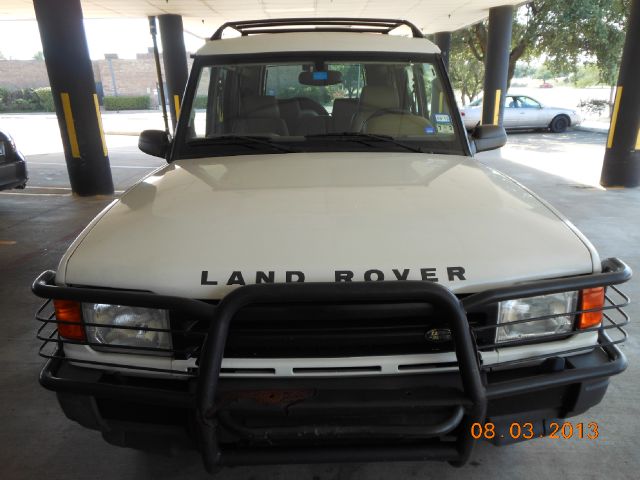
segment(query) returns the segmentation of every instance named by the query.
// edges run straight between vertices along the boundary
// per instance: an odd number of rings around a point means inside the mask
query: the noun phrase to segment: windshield
[[[186,130],[182,133],[181,157],[260,153],[273,153],[277,151],[307,152],[318,151],[407,150],[428,152],[464,154],[463,144],[449,104],[449,98],[434,65],[428,62],[408,61],[343,61],[314,58],[307,58],[297,61],[267,61],[259,63],[235,63],[201,66],[195,69],[197,76],[196,90],[190,105],[185,105],[182,115],[188,114]]]

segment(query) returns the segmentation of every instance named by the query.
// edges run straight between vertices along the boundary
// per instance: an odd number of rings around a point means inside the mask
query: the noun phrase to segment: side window
[[[212,71],[212,67],[207,67],[202,70],[199,80],[189,122],[189,130],[191,138],[202,138],[206,136],[207,128],[207,101],[209,94],[209,88]]]
[[[204,67],[201,72],[190,116],[188,128],[188,138],[205,138],[214,134],[223,133],[224,126],[225,114],[229,109],[229,95],[225,95],[225,89],[229,89],[230,83],[228,80],[230,70],[226,67]]]
[[[517,97],[509,96],[508,96],[505,103],[505,108],[517,108],[520,106]]]
[[[523,108],[541,108],[541,104],[529,97],[520,97],[520,107]]]

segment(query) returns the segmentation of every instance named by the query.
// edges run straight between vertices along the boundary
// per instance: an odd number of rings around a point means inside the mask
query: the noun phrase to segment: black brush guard
[[[484,421],[488,398],[517,394],[531,389],[567,384],[591,378],[602,378],[621,372],[626,366],[626,360],[616,345],[627,338],[622,328],[629,320],[621,308],[630,301],[614,285],[626,282],[631,276],[630,268],[616,258],[603,261],[602,273],[527,283],[468,296],[462,302],[447,288],[434,283],[412,281],[398,282],[278,284],[244,286],[230,293],[216,307],[201,301],[142,292],[55,286],[55,272],[48,271],[39,276],[31,287],[36,295],[49,299],[62,299],[184,311],[196,317],[212,318],[209,331],[203,338],[202,350],[198,353],[197,392],[191,396],[178,392],[162,396],[163,401],[195,408],[201,449],[206,469],[212,472],[221,465],[403,460],[447,460],[457,466],[469,460],[475,441],[470,434],[472,424]],[[454,344],[462,390],[460,395],[435,395],[428,404],[435,408],[448,407],[449,417],[432,425],[416,427],[362,426],[300,426],[294,433],[352,437],[372,435],[387,436],[391,444],[372,445],[324,446],[304,448],[261,447],[255,448],[222,446],[218,438],[219,424],[252,436],[261,432],[236,425],[225,412],[219,412],[216,404],[223,354],[231,322],[241,309],[255,305],[284,304],[295,305],[321,303],[344,304],[423,303],[432,304],[447,318]],[[467,321],[465,310],[481,305],[512,299],[595,287],[608,286],[621,296],[623,303],[617,303],[607,296],[608,305],[601,309],[605,320],[600,326],[574,333],[598,332],[599,344],[611,361],[586,375],[570,370],[559,371],[550,376],[541,375],[537,380],[510,381],[487,386],[483,371],[487,371],[478,352],[474,333]],[[38,333],[43,345],[40,354],[50,359],[41,376],[41,384],[55,390],[113,396],[123,393],[143,401],[157,399],[158,390],[132,386],[103,387],[103,392],[94,384],[81,385],[55,376],[56,370],[64,360],[63,343],[97,346],[84,341],[75,341],[59,338],[56,328],[45,334],[45,328],[60,323],[51,315],[43,315],[44,305],[36,316],[43,324]],[[183,373],[165,369],[86,360],[78,361],[74,363],[162,372]],[[555,353],[555,357],[592,350],[594,345]],[[394,443],[392,439],[401,437],[423,440],[409,444]],[[503,364],[537,361],[550,355],[540,355]],[[614,321],[605,310],[614,310],[622,314],[622,322]],[[202,333],[145,328],[144,330],[197,335]],[[291,427],[270,429],[272,435],[291,433]],[[610,328],[620,332],[621,338],[612,340],[607,333]],[[118,346],[119,351],[138,353],[140,349]],[[51,344],[57,345],[54,353],[45,353],[44,347]],[[188,354],[174,350],[148,349],[155,351]],[[555,315],[526,320],[544,320]],[[565,333],[557,335],[558,339],[568,337]],[[491,324],[478,329],[498,327]],[[482,348],[495,348],[494,344]]]

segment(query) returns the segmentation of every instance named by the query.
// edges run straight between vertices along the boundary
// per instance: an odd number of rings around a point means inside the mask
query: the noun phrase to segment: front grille
[[[423,303],[385,304],[361,305],[303,305],[254,306],[241,310],[231,323],[229,335],[224,354],[226,358],[308,358],[391,355],[453,351],[453,343],[445,338],[448,330],[448,323],[432,305]],[[197,348],[198,336],[184,337],[174,335],[174,345],[180,349]],[[473,327],[487,324],[488,318],[492,318],[486,311],[468,314],[469,323]],[[179,330],[189,319],[176,312],[172,312],[172,329]],[[192,326],[192,330],[206,332],[209,326],[207,322],[201,321]]]

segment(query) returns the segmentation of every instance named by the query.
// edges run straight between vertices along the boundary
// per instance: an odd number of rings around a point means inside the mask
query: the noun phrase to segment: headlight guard
[[[156,355],[169,355],[172,348],[172,341],[170,331],[169,314],[167,310],[96,303],[82,303],[82,313],[87,339],[90,343],[95,344],[94,348],[100,349],[100,345],[105,345],[104,351],[114,351],[114,347],[121,346],[127,348],[135,348],[137,353],[144,353]]]
[[[496,343],[503,343],[547,336],[562,333],[570,333],[574,327],[578,301],[578,291],[571,291],[503,301],[498,304],[498,327],[496,331]]]

